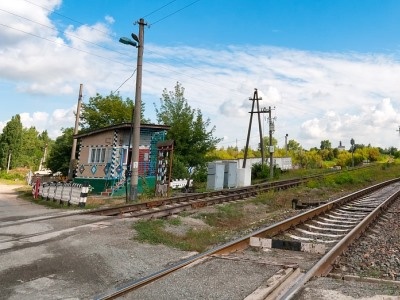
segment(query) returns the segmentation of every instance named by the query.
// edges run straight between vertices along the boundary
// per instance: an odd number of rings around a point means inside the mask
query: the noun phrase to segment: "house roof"
[[[105,127],[86,132],[74,135],[73,137],[76,138],[80,138],[97,134],[107,131],[111,130],[120,129],[130,129],[132,125],[132,123],[124,123],[120,124],[112,125]],[[164,130],[169,130],[170,126],[165,125],[151,124],[141,124],[140,127],[142,129]]]

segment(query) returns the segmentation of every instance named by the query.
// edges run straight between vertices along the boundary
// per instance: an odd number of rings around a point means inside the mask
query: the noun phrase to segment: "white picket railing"
[[[174,189],[181,188],[185,187],[187,183],[187,179],[175,179],[170,182],[170,187]],[[190,180],[189,185],[192,186],[193,180]]]
[[[73,204],[81,206],[85,206],[87,198],[88,190],[88,184],[84,185],[75,183],[51,182],[43,182],[45,183],[40,183],[38,189],[36,189],[36,183],[33,185],[32,192],[35,198],[39,196],[43,199],[57,201],[61,203],[66,203],[69,205]],[[176,179],[170,182],[170,187],[174,189],[184,188],[187,183],[187,179]],[[192,180],[190,180],[190,186],[192,186]]]
[[[73,204],[83,206],[85,205],[87,197],[87,191],[88,187],[85,185],[74,183],[50,182],[45,183],[41,183],[36,194],[36,188],[34,184],[32,192],[35,197],[39,196],[43,199],[57,201],[61,203],[66,203],[69,205]],[[86,192],[84,191],[86,187]]]

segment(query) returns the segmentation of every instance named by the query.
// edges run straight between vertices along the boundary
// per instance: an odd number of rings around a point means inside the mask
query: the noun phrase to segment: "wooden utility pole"
[[[259,126],[260,144],[262,160],[262,164],[264,164],[264,149],[262,133],[261,118],[261,113],[266,113],[265,109],[262,110],[264,111],[260,111],[259,104],[259,100],[262,100],[261,96],[259,99],[257,89],[255,89],[254,93],[253,98],[249,98],[250,101],[253,101],[251,110],[250,115],[250,119],[247,137],[245,151],[244,155],[243,166],[241,167],[245,168],[246,167],[246,163],[248,152],[248,151],[251,129],[253,114],[257,112],[258,118]],[[255,112],[254,110],[255,102],[257,105],[257,109]]]
[[[73,179],[74,169],[75,169],[76,153],[77,142],[76,138],[73,138],[73,143],[71,153],[69,169],[68,176],[68,180],[72,180]],[[74,131],[74,135],[78,134],[79,129],[79,125],[80,113],[82,97],[82,92],[83,84],[80,84],[79,94],[77,108],[75,123]]]

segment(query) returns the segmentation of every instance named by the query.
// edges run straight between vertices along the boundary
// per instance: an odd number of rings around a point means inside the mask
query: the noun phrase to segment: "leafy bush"
[[[348,172],[344,172],[337,175],[334,180],[336,184],[342,185],[343,184],[351,184],[355,183],[355,180],[353,176]]]
[[[269,168],[267,165],[259,163],[255,163],[257,164],[253,164],[251,170],[253,180],[254,179],[263,179],[268,178],[270,173]]]
[[[1,171],[0,174],[0,178],[2,179],[15,181],[16,180],[24,180],[25,178],[25,176],[17,172],[11,172],[7,173],[6,171]]]

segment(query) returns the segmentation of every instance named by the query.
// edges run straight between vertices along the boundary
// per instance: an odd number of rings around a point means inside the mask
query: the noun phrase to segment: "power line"
[[[8,13],[12,15],[31,22],[47,28],[59,34],[62,33],[57,29],[55,28],[39,22],[33,20],[25,17],[6,10],[0,8],[0,12],[1,11]],[[90,41],[84,39],[79,37],[79,36],[68,33],[64,33],[64,35],[69,36],[75,38],[84,42],[104,49],[110,51],[117,53],[121,55],[126,56],[126,54],[104,46]]]
[[[162,68],[167,70],[187,77],[193,79],[212,85],[219,87],[219,85],[195,77],[175,70],[149,62],[146,63]],[[92,42],[81,38],[75,35],[66,33],[65,35],[73,37],[82,41],[86,43],[91,44],[100,48],[117,53],[121,55],[127,56],[126,54]],[[59,35],[60,31],[52,27],[33,20],[11,12],[1,9],[0,10],[10,14],[50,29],[58,33]],[[67,16],[59,14],[42,6],[35,4],[28,0],[22,0],[44,9],[52,13],[55,13],[61,16],[79,24],[86,25],[85,23],[75,20]],[[27,32],[2,24],[2,25],[40,38],[56,43],[56,42],[31,33]],[[172,57],[172,59],[190,68],[203,72],[200,68],[197,68],[176,59]],[[63,45],[76,50],[99,57],[106,58],[92,53],[87,51],[78,49],[74,47],[63,44]],[[193,2],[169,15],[163,18],[164,19],[194,4],[201,0],[197,0]],[[149,15],[178,0],[173,0],[156,10],[147,15]],[[154,53],[166,59],[166,57],[148,49],[147,52]],[[239,92],[229,89],[232,92],[239,94]],[[102,31],[101,32],[111,37],[109,34]],[[166,76],[159,75],[159,76],[166,77]]]
[[[180,9],[176,10],[175,12],[171,13],[160,19],[150,24],[149,26],[151,26],[164,20],[179,12],[183,10],[200,1],[201,0],[197,0],[185,6]]]
[[[165,7],[173,3],[174,2],[178,0],[173,0],[157,9],[148,14],[141,18],[143,18],[143,19],[149,16],[158,11],[159,11]]]
[[[5,27],[19,31],[32,36],[37,37],[56,44],[60,45],[91,55],[110,61],[118,63],[124,65],[128,65],[118,61],[80,49],[74,47],[66,44],[61,44],[47,38],[36,35],[4,24],[0,24]],[[154,64],[156,63],[147,62],[148,64],[163,68],[167,70],[204,83],[209,84],[216,86],[220,88],[221,86],[211,82],[186,74],[182,72],[178,72],[169,68],[162,66]],[[28,3],[46,10],[53,14],[55,14],[72,21],[78,24],[85,25],[85,23],[81,22],[69,17],[56,12],[40,5],[34,3],[28,0],[22,0]],[[73,37],[85,42],[110,51],[117,53],[121,55],[128,56],[124,53],[122,53],[103,46],[83,39],[71,34],[65,34]],[[160,19],[152,24],[152,25],[162,21],[167,18],[200,1],[201,0],[196,0],[180,9]],[[10,12],[2,9],[1,10],[5,12],[9,13],[13,15],[53,30],[59,33],[58,30],[27,18]],[[298,111],[319,117],[323,120],[327,118],[326,116],[321,116],[306,110],[302,107],[300,107],[293,105],[291,106]],[[158,11],[176,1],[177,0],[174,0],[146,15],[150,15]],[[112,36],[109,33],[99,30],[96,28],[91,28],[94,30],[102,33],[110,37]],[[180,63],[189,67],[196,70],[202,70],[191,66],[182,62]],[[231,89],[227,89],[233,92],[242,95],[236,91]],[[116,90],[116,91],[122,87],[126,82],[129,78]],[[168,77],[159,74],[157,75],[164,77]],[[148,50],[147,51],[155,53],[154,51]],[[256,57],[250,53],[247,54]],[[173,60],[179,61],[172,57]]]
[[[46,10],[52,14],[54,14],[60,16],[73,22],[82,25],[86,25],[85,23],[81,22],[64,15],[59,13],[54,10],[49,9],[43,6],[37,4],[31,1],[27,0],[22,0],[24,1],[31,4],[32,5],[39,7]],[[93,28],[93,29],[106,35],[110,35],[108,33],[100,30],[96,28]]]
[[[132,78],[135,73],[137,69],[135,69],[133,73],[132,73],[130,77],[125,80],[113,93],[114,95],[127,81],[131,78]]]
[[[59,43],[56,41],[28,32],[24,31],[25,30],[18,29],[8,25],[0,23],[0,25],[16,31],[17,31],[45,40],[49,42],[72,49],[100,58],[116,63],[121,64],[126,66],[128,65],[119,61],[114,60],[107,57],[102,56],[97,54],[92,53],[88,51],[76,48],[72,46],[65,44]]]

